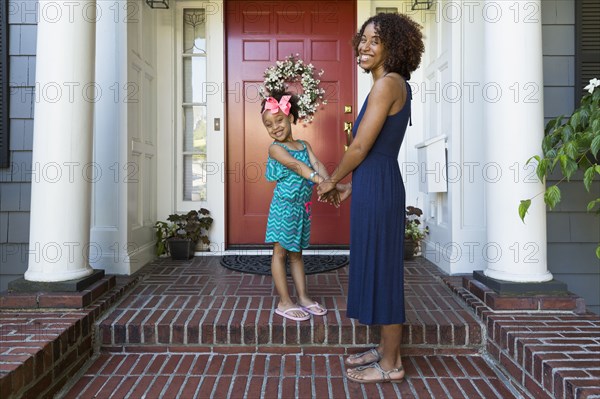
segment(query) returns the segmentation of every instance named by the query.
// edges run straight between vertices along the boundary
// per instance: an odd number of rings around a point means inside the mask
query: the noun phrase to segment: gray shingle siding
[[[10,96],[10,168],[0,169],[0,291],[5,290],[9,282],[22,276],[27,269],[31,189],[31,166],[33,134],[34,97],[35,75],[35,58],[37,39],[36,0],[11,0],[9,4],[8,22],[9,26],[9,55],[10,74],[9,78]]]
[[[593,199],[600,197],[600,182],[595,181],[590,193],[586,192],[583,186],[581,173],[577,173],[571,182],[561,182],[560,187],[562,194],[562,201],[555,209],[547,213],[548,266],[555,278],[568,284],[569,290],[583,297],[589,310],[600,314],[600,260],[595,257],[595,249],[600,238],[600,217],[586,212],[587,203]],[[574,97],[578,91],[575,86],[575,0],[544,0],[542,4],[542,10],[544,62],[544,117],[548,120],[560,115],[571,115],[574,103],[580,101]],[[548,185],[556,183],[560,178],[555,176],[548,180]]]

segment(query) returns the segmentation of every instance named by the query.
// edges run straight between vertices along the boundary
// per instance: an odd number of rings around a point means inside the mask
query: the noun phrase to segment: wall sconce
[[[168,9],[169,7],[169,0],[146,0],[146,4],[152,8],[155,9]]]
[[[411,7],[412,10],[429,10],[433,6],[434,0],[414,0],[413,4]]]

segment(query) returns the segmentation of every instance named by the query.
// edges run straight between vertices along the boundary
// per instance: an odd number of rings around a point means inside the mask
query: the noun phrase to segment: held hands
[[[347,184],[335,183],[330,180],[326,180],[321,182],[317,188],[317,192],[319,196],[319,201],[329,203],[335,206],[335,207],[339,207],[341,202],[347,199],[351,195],[352,187],[351,183]]]

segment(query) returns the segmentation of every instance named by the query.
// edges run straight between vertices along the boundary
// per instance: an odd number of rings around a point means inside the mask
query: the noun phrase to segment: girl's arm
[[[304,141],[308,150],[309,158],[314,170],[315,171],[326,180],[327,179],[329,178],[329,174],[324,166],[318,159],[314,153],[312,149],[312,148],[308,142]]]
[[[273,143],[269,148],[269,156],[279,162],[283,165],[302,177],[317,184],[321,183],[326,179],[318,174],[313,174],[314,170],[304,163],[296,159],[291,155],[282,147]],[[311,178],[311,173],[313,175]]]
[[[402,97],[406,100],[407,93],[404,85],[398,85],[398,80],[392,77],[383,77],[374,84],[370,93],[368,103],[357,133],[354,139],[342,158],[339,165],[327,181],[318,188],[319,195],[335,188],[336,184],[351,172],[363,161],[374,144],[378,136],[392,106],[397,99]]]

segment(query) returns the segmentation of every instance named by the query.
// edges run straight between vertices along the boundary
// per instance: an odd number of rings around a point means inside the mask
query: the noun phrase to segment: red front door
[[[267,182],[264,175],[268,149],[271,139],[262,124],[258,89],[262,84],[265,69],[292,54],[298,54],[301,59],[326,72],[320,77],[328,104],[318,111],[312,124],[305,126],[299,123],[293,126],[294,138],[308,141],[319,159],[324,163],[330,173],[342,157],[346,140],[343,122],[353,122],[355,115],[355,63],[350,42],[355,30],[355,1],[266,1],[262,2],[226,1],[227,71],[227,241],[228,246],[263,244],[269,207],[275,183]],[[318,202],[313,193],[311,245],[349,245],[349,202],[338,208]]]

